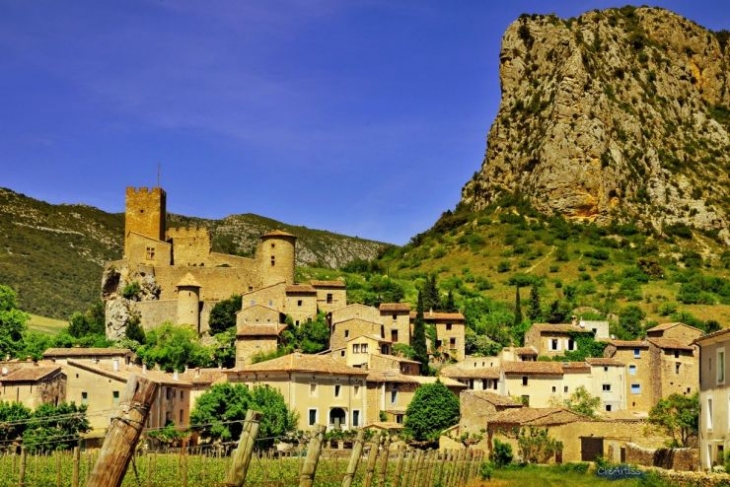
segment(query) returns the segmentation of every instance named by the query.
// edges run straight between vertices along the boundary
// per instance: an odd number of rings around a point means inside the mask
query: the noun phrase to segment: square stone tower
[[[159,241],[164,241],[166,232],[166,193],[161,187],[150,188],[144,187],[139,188],[129,187],[126,190],[125,223],[125,256],[129,254],[129,242],[131,233],[141,235]]]

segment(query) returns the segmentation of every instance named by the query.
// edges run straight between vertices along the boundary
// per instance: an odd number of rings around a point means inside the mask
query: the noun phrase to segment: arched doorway
[[[338,429],[346,426],[346,413],[343,409],[339,407],[335,407],[330,410],[329,419],[329,424],[331,428]]]

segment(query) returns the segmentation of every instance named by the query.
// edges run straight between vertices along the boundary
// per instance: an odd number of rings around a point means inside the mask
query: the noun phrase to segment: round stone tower
[[[196,331],[200,334],[200,314],[199,310],[200,302],[200,285],[191,273],[187,273],[183,278],[176,286],[178,294],[177,319],[177,324],[180,325],[184,324],[193,326]]]
[[[262,235],[259,250],[257,253],[262,284],[263,287],[283,282],[290,284],[294,283],[296,236],[282,231],[277,230]]]

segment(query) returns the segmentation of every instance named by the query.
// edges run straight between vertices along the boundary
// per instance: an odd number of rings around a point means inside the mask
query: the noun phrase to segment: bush
[[[479,472],[482,480],[490,480],[492,476],[493,471],[493,467],[492,464],[486,461],[483,461],[480,466]]]
[[[505,442],[501,442],[499,439],[495,438],[494,441],[493,451],[490,455],[490,460],[496,468],[500,468],[512,463],[513,459],[513,453],[512,448],[510,444]]]
[[[141,288],[138,282],[134,281],[125,286],[122,291],[122,296],[126,299],[130,300],[135,299],[140,292],[141,292]]]

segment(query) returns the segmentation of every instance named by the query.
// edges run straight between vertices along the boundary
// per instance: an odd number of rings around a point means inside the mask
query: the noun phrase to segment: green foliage
[[[321,311],[317,316],[315,320],[305,322],[297,327],[295,326],[289,326],[282,334],[282,346],[289,352],[296,349],[300,350],[304,353],[311,354],[321,352],[329,347],[330,330],[326,323],[326,315]]]
[[[382,274],[384,270],[382,266],[378,261],[372,260],[367,260],[358,258],[351,261],[342,267],[342,271],[349,273],[364,274],[362,275],[371,274]]]
[[[136,281],[132,281],[125,286],[122,291],[122,295],[125,299],[132,300],[137,300],[141,290],[140,284]]]
[[[78,444],[82,434],[88,432],[91,428],[86,415],[87,405],[77,406],[74,402],[68,403],[63,402],[56,406],[50,403],[41,404],[33,413],[27,427],[23,433],[23,445],[31,453],[44,453],[54,450],[69,449]]]
[[[572,332],[568,335],[574,340],[575,346],[575,350],[567,350],[563,355],[554,357],[554,360],[559,361],[582,362],[587,358],[596,357],[603,357],[607,343],[602,341],[596,341],[594,335],[588,333]]]
[[[500,441],[498,438],[494,438],[492,451],[489,457],[490,461],[494,464],[496,468],[501,468],[512,463],[514,455],[513,454],[512,446],[508,443]]]
[[[440,381],[430,384],[426,384],[417,388],[413,399],[408,406],[404,425],[406,432],[412,436],[416,441],[428,441],[433,442],[437,441],[442,431],[456,424],[459,419],[459,399],[444,385]]]
[[[125,337],[141,345],[145,343],[146,337],[144,330],[140,323],[140,319],[137,316],[129,318],[125,331]]]
[[[596,396],[592,396],[588,390],[583,386],[581,384],[564,402],[564,406],[570,410],[583,415],[591,417],[596,417],[596,411],[600,405],[601,399]]]
[[[214,385],[199,398],[190,416],[192,429],[199,432],[201,438],[210,440],[237,441],[243,429],[243,421],[249,408],[257,410],[264,413],[260,424],[258,446],[266,448],[274,444],[274,438],[290,434],[296,430],[298,419],[295,413],[289,410],[282,395],[274,389],[264,386],[255,386],[252,390],[241,384],[224,383]]]
[[[137,350],[138,357],[148,366],[158,365],[164,370],[168,372],[184,370],[186,366],[195,367],[207,367],[213,364],[211,351],[199,343],[197,333],[188,326],[177,326],[167,322],[150,331],[146,336],[146,343]]]
[[[68,333],[75,338],[82,338],[88,335],[105,335],[105,325],[104,306],[103,302],[98,301],[83,313],[79,312],[74,312],[69,319]]]
[[[428,352],[426,340],[426,334],[424,316],[424,304],[422,292],[418,291],[416,316],[414,322],[413,332],[410,345],[414,352],[414,360],[421,362],[421,374],[426,374],[428,367]]]
[[[435,274],[431,274],[425,280],[423,289],[421,290],[424,310],[442,310],[442,305],[441,298],[437,283],[437,278]]]
[[[409,345],[401,343],[395,343],[392,347],[392,353],[396,356],[404,357],[410,359],[415,359],[415,352],[413,348]]]
[[[519,455],[524,463],[546,463],[558,452],[563,450],[563,443],[550,437],[547,429],[543,429],[532,427],[520,428],[517,437],[518,449]]]
[[[483,481],[492,479],[493,469],[493,464],[486,461],[482,461],[479,467],[479,472],[480,476]]]
[[[700,408],[698,392],[690,396],[675,394],[671,395],[667,398],[660,400],[649,412],[648,422],[663,433],[671,438],[671,447],[684,447],[688,446],[690,439],[698,434]]]
[[[479,335],[470,328],[466,328],[465,333],[465,351],[467,355],[480,356],[494,356],[498,354],[504,346],[485,335]]]
[[[644,333],[644,328],[642,322],[646,315],[644,311],[639,306],[631,304],[619,310],[619,323],[617,328],[615,329],[616,335],[620,339],[632,339],[641,338]]]
[[[368,274],[363,277],[359,276],[349,276],[345,279],[348,292],[348,303],[359,303],[376,307],[383,303],[392,303],[399,302],[404,298],[405,294],[403,287],[393,279],[388,276],[377,274]]]
[[[215,304],[211,311],[209,321],[209,333],[213,335],[224,332],[236,326],[236,313],[242,309],[241,295],[235,294],[228,299],[222,300]]]
[[[6,402],[2,401],[0,404],[0,450],[10,450],[16,446],[12,443],[21,439],[27,424],[27,420],[31,417],[31,410],[19,402]]]
[[[530,292],[530,299],[528,311],[528,318],[534,322],[540,320],[542,314],[541,307],[540,296],[538,284],[534,282],[531,287]]]
[[[23,335],[27,328],[26,324],[30,316],[17,308],[17,298],[13,289],[8,286],[0,285],[0,356],[4,357],[8,355],[12,357],[17,357],[24,347],[23,340]]]

